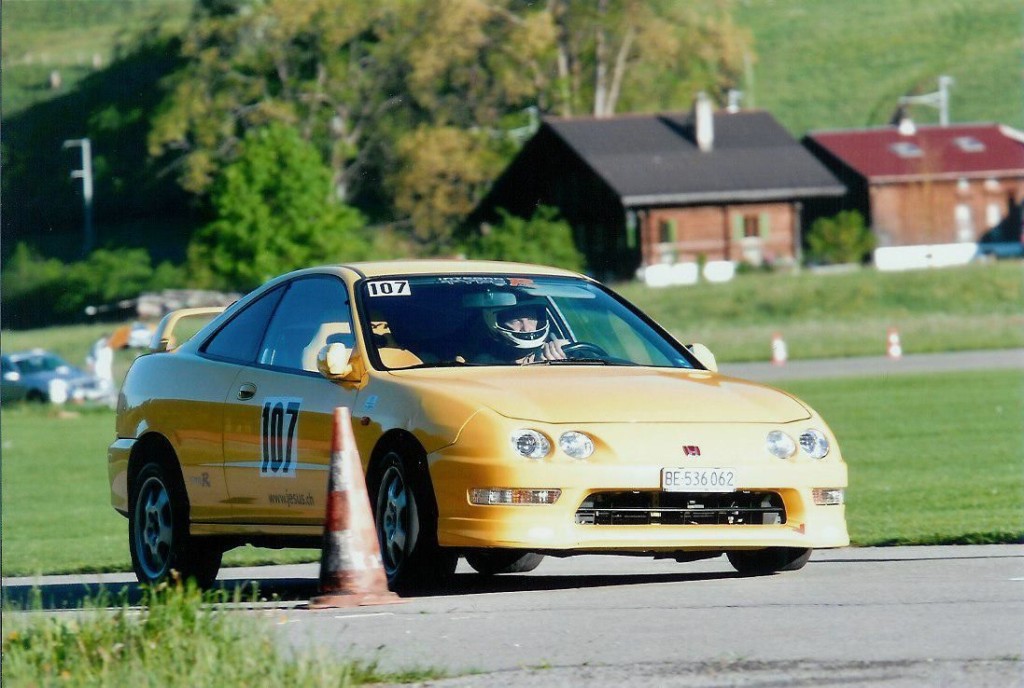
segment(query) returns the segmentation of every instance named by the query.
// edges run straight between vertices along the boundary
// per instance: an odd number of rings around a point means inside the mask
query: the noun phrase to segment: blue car
[[[40,349],[34,350],[4,354],[0,359],[2,366],[1,398],[5,402],[25,399],[29,401],[58,403],[103,400],[109,393],[108,387],[102,380],[70,364],[54,353]]]

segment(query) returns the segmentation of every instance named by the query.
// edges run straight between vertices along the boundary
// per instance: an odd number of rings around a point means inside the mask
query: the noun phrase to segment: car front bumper
[[[845,488],[847,481],[846,465],[840,461],[807,465],[743,466],[737,491],[779,495],[784,508],[783,522],[725,524],[689,523],[594,524],[578,522],[577,511],[588,496],[605,491],[649,493],[648,499],[657,503],[661,494],[661,465],[589,466],[556,464],[506,467],[439,454],[433,455],[430,471],[439,507],[438,539],[440,545],[454,547],[484,547],[558,551],[633,553],[775,547],[826,548],[849,545],[844,505],[816,505],[812,496],[815,488]],[[470,503],[468,490],[481,487],[559,489],[562,493],[555,504],[517,505],[478,505]],[[700,493],[694,493],[695,502],[706,501]]]

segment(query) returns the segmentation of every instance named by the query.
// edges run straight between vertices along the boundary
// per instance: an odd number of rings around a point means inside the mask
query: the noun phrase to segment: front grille
[[[774,492],[743,491],[730,493],[695,493],[626,491],[622,492],[602,492],[589,495],[576,511],[575,519],[577,524],[588,525],[777,525],[786,523],[785,506],[780,495]]]

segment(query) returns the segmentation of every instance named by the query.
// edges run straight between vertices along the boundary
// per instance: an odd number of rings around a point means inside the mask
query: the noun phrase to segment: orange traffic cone
[[[896,328],[889,328],[887,335],[887,356],[891,359],[900,359],[903,352],[899,334]]]
[[[772,364],[777,365],[784,365],[788,358],[788,352],[786,344],[780,333],[775,333],[772,338],[771,346],[772,356]]]
[[[350,412],[347,407],[337,407],[334,413],[334,426],[322,554],[319,582],[319,594],[310,600],[310,608],[346,607],[393,603],[403,601],[388,589],[360,459],[353,435]]]

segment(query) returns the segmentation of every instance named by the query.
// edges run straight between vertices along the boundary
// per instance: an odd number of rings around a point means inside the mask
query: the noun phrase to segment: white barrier
[[[651,265],[637,270],[637,277],[649,287],[663,287],[677,285],[692,285],[697,283],[702,276],[706,281],[716,283],[730,281],[736,274],[736,264],[731,261],[710,261],[704,265],[703,274],[697,262],[668,263]]]
[[[977,243],[966,242],[961,243],[889,247],[876,248],[873,257],[876,268],[880,271],[895,271],[944,267],[967,264],[977,256],[979,248]]]

